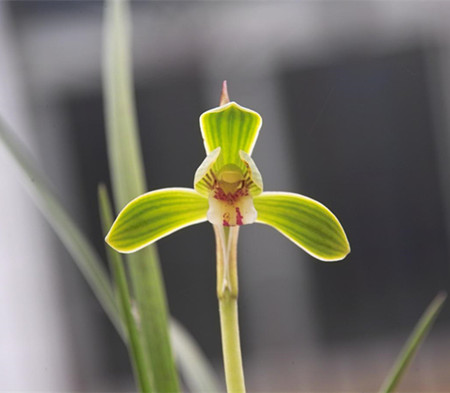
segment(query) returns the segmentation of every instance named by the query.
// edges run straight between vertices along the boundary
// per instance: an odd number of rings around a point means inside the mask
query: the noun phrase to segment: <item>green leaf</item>
[[[416,325],[413,331],[404,346],[385,381],[380,389],[380,393],[390,393],[394,391],[417,351],[431,329],[436,319],[439,314],[448,294],[440,292],[433,300],[427,308]]]
[[[288,193],[266,192],[254,198],[254,205],[258,215],[256,222],[267,224],[272,226],[312,256],[323,261],[335,261],[343,259],[350,251],[350,246],[344,231],[341,225],[337,219],[324,205],[310,198],[298,194]]]
[[[213,368],[206,360],[199,346],[182,325],[172,319],[171,327],[171,334],[174,346],[177,348],[176,356],[179,367],[191,392],[200,393],[214,393],[223,391],[218,382]]]
[[[94,248],[71,218],[54,193],[47,180],[37,168],[39,167],[25,147],[8,129],[4,121],[0,117],[0,140],[5,146],[23,175],[19,179],[23,182],[30,195],[74,260],[107,314],[120,334],[124,338],[124,331],[115,301],[115,297],[107,274],[104,268],[100,257]]]
[[[178,377],[169,334],[169,319],[167,303],[162,273],[159,265],[157,252],[155,247],[150,246],[133,254],[127,255],[127,263],[129,267],[131,281],[133,285],[135,302],[141,335],[146,352],[150,361],[154,392],[169,393],[179,392]]]
[[[124,322],[126,327],[128,348],[132,362],[135,375],[140,392],[152,392],[149,370],[150,366],[144,352],[141,340],[135,320],[133,315],[126,274],[123,264],[122,256],[107,246],[107,255],[112,271]],[[103,230],[105,235],[111,226],[113,222],[111,206],[107,191],[104,185],[100,185],[98,192],[99,207]]]
[[[118,216],[106,238],[106,242],[117,251],[124,253],[129,253],[140,249],[175,231],[187,226],[206,221],[206,215],[208,208],[208,200],[194,190],[185,188],[167,188],[146,193],[130,202],[121,212]]]
[[[243,169],[245,169],[238,152],[242,150],[251,156],[251,154],[260,129],[262,125],[262,119],[260,115],[254,111],[243,107],[234,102],[231,102],[227,104],[210,110],[204,113],[200,117],[200,125],[207,155],[217,147],[221,147],[221,154],[213,168],[219,169],[227,164],[234,164]]]
[[[112,184],[116,210],[120,210],[132,199],[146,191],[145,176],[137,126],[133,87],[130,44],[130,32],[131,26],[128,1],[124,0],[113,0],[105,2],[104,60],[103,65],[103,82],[104,104],[107,133],[108,155],[110,169],[112,173]]]
[[[104,84],[105,115],[107,126],[107,135],[108,153],[116,211],[120,210],[131,200],[146,191],[144,169],[140,147],[133,92],[130,41],[130,31],[131,25],[128,0],[111,0],[105,2],[105,6]],[[169,337],[167,302],[161,274],[158,255],[155,247],[151,246],[127,257],[132,287],[141,324],[140,332],[151,367],[155,391],[159,393],[172,392],[179,392],[179,385]]]
[[[127,335],[116,302],[115,295],[102,261],[92,245],[72,219],[60,202],[49,185],[48,179],[37,169],[39,165],[32,159],[32,155],[8,129],[4,121],[0,117],[0,140],[4,145],[22,174],[19,179],[25,186],[30,195],[71,255],[107,314],[123,340],[127,342]],[[195,342],[190,342],[191,338],[179,323],[172,321],[176,326],[171,331],[176,356],[180,364],[182,372],[188,374],[186,378],[190,391],[201,391],[199,386],[210,386],[211,389],[205,388],[204,392],[221,390],[214,387],[218,385],[211,367]],[[200,375],[198,379],[194,378],[196,374]]]

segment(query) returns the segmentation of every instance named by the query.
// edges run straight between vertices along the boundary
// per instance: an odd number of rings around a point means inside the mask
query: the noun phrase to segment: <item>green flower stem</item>
[[[221,226],[214,226],[216,239],[217,259],[217,294],[219,302],[223,353],[226,383],[228,393],[246,393],[245,384],[243,371],[238,318],[238,307],[237,303],[238,295],[237,250],[238,232],[240,227],[233,227],[229,228]]]
[[[242,393],[246,392],[242,363],[239,332],[237,299],[227,292],[223,298],[219,299],[220,314],[222,337],[223,354],[226,380],[227,391],[230,393]]]
[[[118,301],[126,328],[127,332],[127,345],[132,363],[134,372],[139,390],[139,392],[146,393],[152,392],[150,376],[148,372],[149,366],[147,362],[140,338],[135,319],[132,313],[132,309],[125,269],[124,269],[122,256],[111,248],[107,246],[106,248],[108,260],[109,260],[117,292]],[[105,185],[100,185],[98,191],[101,220],[105,236],[113,222],[112,209]]]

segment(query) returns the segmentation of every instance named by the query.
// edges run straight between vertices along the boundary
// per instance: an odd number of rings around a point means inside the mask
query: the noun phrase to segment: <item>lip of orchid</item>
[[[253,200],[249,193],[249,187],[252,182],[248,173],[244,174],[239,167],[233,164],[227,164],[222,168],[217,177],[211,172],[214,180],[209,195],[209,209],[207,215],[208,220],[215,225],[222,225],[228,227],[239,226],[252,223],[256,220],[257,214],[253,204]]]
[[[218,146],[207,155],[207,156],[196,172],[194,179],[194,188],[208,199],[208,205],[207,220],[214,225],[229,227],[239,226],[254,223],[257,217],[257,212],[253,203],[253,197],[261,193],[263,188],[261,176],[249,154],[241,150],[233,149],[234,154],[229,154],[228,150],[222,146]]]

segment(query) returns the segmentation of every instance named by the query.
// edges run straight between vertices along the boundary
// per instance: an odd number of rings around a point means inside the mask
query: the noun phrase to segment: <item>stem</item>
[[[214,226],[216,239],[217,271],[217,293],[219,304],[223,353],[226,383],[228,393],[246,393],[242,362],[239,331],[238,316],[238,308],[237,304],[238,294],[237,257],[237,244],[239,227],[232,227]]]

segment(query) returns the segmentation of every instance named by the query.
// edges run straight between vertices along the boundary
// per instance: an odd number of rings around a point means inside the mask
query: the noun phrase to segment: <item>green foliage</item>
[[[21,172],[20,180],[24,183],[33,200],[37,205],[71,255],[122,338],[130,347],[133,363],[138,362],[140,367],[138,381],[140,391],[150,391],[151,387],[150,383],[162,387],[159,391],[178,392],[178,381],[169,342],[166,312],[158,314],[161,304],[165,310],[165,297],[155,249],[149,249],[135,258],[142,261],[142,268],[132,269],[131,274],[134,278],[134,288],[144,300],[144,312],[140,314],[141,319],[151,320],[153,328],[148,330],[155,336],[152,344],[146,343],[145,351],[139,327],[130,334],[132,320],[127,317],[124,307],[126,300],[126,287],[123,281],[124,276],[123,266],[118,264],[119,256],[111,250],[109,254],[119,296],[116,296],[107,273],[99,256],[90,242],[68,214],[30,154],[23,145],[9,129],[4,121],[0,117],[0,140],[4,145]],[[127,45],[127,3],[120,1],[106,3],[109,13],[107,17],[107,31],[117,28],[114,39],[119,39],[108,51],[113,54],[108,70],[110,78],[114,78],[115,72],[122,77],[105,88],[105,93],[111,95],[109,102],[112,117],[118,114],[118,118],[107,117],[115,137],[109,138],[112,155],[110,162],[115,174],[120,173],[115,178],[116,203],[120,206],[120,200],[128,200],[131,188],[137,196],[144,185],[144,178],[137,133],[134,127],[134,105],[132,98],[130,72],[126,61]],[[174,337],[176,357],[190,390],[198,392],[217,392],[221,390],[216,380],[212,369],[198,347],[181,325],[177,324],[171,331]],[[150,367],[146,352],[152,354],[153,366]],[[149,290],[152,280],[146,281],[150,275],[157,284]],[[153,372],[156,376],[156,383],[152,379]],[[145,377],[143,367],[147,369]],[[119,306],[115,303],[119,299]],[[115,66],[111,62],[117,62]]]
[[[125,337],[123,327],[115,301],[115,297],[107,273],[104,268],[100,257],[92,245],[64,208],[50,186],[48,181],[38,169],[39,165],[33,160],[32,156],[14,134],[10,132],[4,120],[0,117],[0,141],[4,144],[21,173],[20,179],[24,184],[36,204],[56,233],[70,254],[95,294],[103,308],[122,337]]]
[[[124,269],[122,256],[108,247],[106,247],[107,256],[111,267],[122,315],[127,333],[127,341],[134,372],[140,392],[152,392],[150,376],[149,369],[139,334],[137,324],[132,312],[132,306],[128,288],[128,284],[125,269]],[[105,185],[99,186],[98,197],[103,230],[105,235],[112,224],[113,219],[110,201]]]
[[[200,393],[218,393],[222,391],[216,379],[214,371],[210,363],[206,362],[201,349],[197,343],[183,327],[176,320],[172,319],[170,327],[172,342],[176,350],[175,355],[180,371],[183,376],[185,381],[191,392]]]
[[[0,141],[6,148],[21,174],[19,178],[24,184],[32,198],[70,254],[85,278],[116,329],[123,340],[127,343],[127,334],[110,280],[107,273],[103,267],[103,262],[86,236],[76,224],[62,205],[50,186],[47,178],[38,170],[39,166],[32,158],[31,154],[8,128],[0,116]],[[212,368],[196,343],[178,322],[172,321],[171,333],[176,357],[182,372],[191,391],[209,393],[222,391]]]
[[[107,237],[108,243],[122,253],[135,251],[182,227],[205,221],[208,208],[208,188],[207,175],[217,173],[229,164],[239,167],[245,175],[257,215],[257,222],[271,225],[307,252],[320,260],[333,261],[343,259],[350,251],[349,243],[340,222],[327,208],[318,202],[298,194],[284,193],[262,193],[262,178],[250,155],[262,124],[259,114],[232,102],[206,112],[200,118],[201,129],[208,156],[195,176],[195,190],[175,188],[146,193],[145,175],[141,152],[135,111],[130,54],[130,26],[128,2],[120,0],[112,0],[105,3],[104,89],[108,150],[116,212],[120,210],[132,199],[120,214]],[[140,392],[177,393],[180,389],[169,337],[167,303],[156,247],[150,246],[126,257],[125,264],[122,256],[108,248],[107,252],[115,284],[112,285],[99,257],[89,241],[67,213],[28,153],[0,118],[0,138],[22,172],[22,178],[34,200],[72,256],[119,333],[127,344]],[[220,391],[211,367],[205,360],[199,348],[182,327],[173,321],[171,328],[176,356],[191,391],[208,393]],[[440,293],[426,310],[404,347],[380,392],[387,393],[394,391],[417,350],[431,328],[444,303],[446,295]],[[99,198],[104,231],[112,225],[112,212],[106,188],[100,187]],[[131,294],[128,285],[126,268],[130,270]],[[137,319],[132,311],[135,300]],[[237,320],[233,328],[237,332]]]
[[[385,381],[380,389],[380,393],[390,393],[394,391],[414,357],[417,351],[431,329],[436,319],[439,314],[446,299],[447,295],[446,293],[439,293],[433,300],[427,308],[416,325],[413,331],[404,346]]]
[[[105,3],[104,66],[104,92],[108,151],[116,209],[120,210],[127,202],[146,191],[144,169],[138,133],[133,92],[132,70],[130,59],[130,23],[128,1],[112,0]],[[134,299],[135,299],[141,327],[139,331],[152,376],[153,390],[159,393],[179,392],[179,385],[169,337],[167,303],[156,248],[150,247],[127,257]]]

